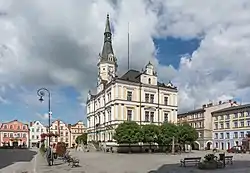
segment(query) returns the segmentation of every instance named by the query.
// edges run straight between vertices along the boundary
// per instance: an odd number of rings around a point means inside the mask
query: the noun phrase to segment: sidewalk
[[[67,162],[66,164],[63,160],[56,159],[55,158],[53,166],[48,166],[48,164],[45,158],[39,153],[36,158],[36,162],[35,173],[80,173],[82,172],[73,168],[73,170],[70,165],[69,167]]]

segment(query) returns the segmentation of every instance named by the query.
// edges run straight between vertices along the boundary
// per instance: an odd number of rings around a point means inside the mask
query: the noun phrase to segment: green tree
[[[129,122],[126,122],[119,124],[117,128],[115,129],[115,133],[113,138],[117,141],[118,144],[129,144],[130,152],[131,152],[130,144],[135,144],[139,142],[141,142],[142,137],[142,133],[141,128],[137,123],[132,121],[127,121]]]
[[[81,144],[81,143],[85,145],[87,144],[87,133],[83,133],[82,135],[78,136],[77,137],[75,140],[76,145],[77,144]]]
[[[178,141],[182,146],[185,151],[185,144],[191,144],[197,140],[198,136],[198,134],[196,130],[191,126],[187,123],[183,123],[179,125],[178,124],[178,128],[177,137]]]
[[[160,127],[160,133],[158,139],[158,144],[161,145],[170,145],[172,141],[173,137],[175,137],[176,139],[177,135],[178,129],[176,125],[172,123],[163,123]]]
[[[142,126],[142,142],[147,143],[149,143],[150,147],[150,153],[151,151],[151,147],[152,143],[158,142],[158,140],[157,140],[159,136],[160,132],[159,126],[152,124],[148,124],[150,125],[146,125]]]

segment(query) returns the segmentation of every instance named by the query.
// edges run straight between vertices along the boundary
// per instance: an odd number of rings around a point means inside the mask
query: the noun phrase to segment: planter
[[[217,162],[216,161],[212,161],[210,162],[202,162],[198,164],[198,168],[201,169],[210,170],[217,169]]]

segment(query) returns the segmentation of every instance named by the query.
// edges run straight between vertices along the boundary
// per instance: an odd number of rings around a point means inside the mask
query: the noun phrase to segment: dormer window
[[[151,84],[151,78],[148,79],[148,84]]]
[[[7,129],[7,125],[4,125],[4,129]]]

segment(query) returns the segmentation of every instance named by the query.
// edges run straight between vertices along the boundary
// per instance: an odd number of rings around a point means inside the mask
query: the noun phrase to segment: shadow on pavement
[[[29,149],[1,149],[0,152],[0,169],[1,169],[17,162],[30,162],[33,158],[36,153],[37,155],[37,152],[28,150]]]
[[[225,165],[227,166],[223,169],[209,170],[199,170],[197,167],[193,166],[184,167],[180,167],[180,164],[165,164],[160,167],[156,170],[152,170],[147,173],[151,173],[187,173],[191,172],[190,173],[195,171],[196,172],[208,173],[213,172],[213,173],[216,172],[220,173],[221,172],[234,173],[238,171],[249,170],[250,168],[250,161],[245,161],[241,160],[243,161],[235,161],[234,160],[233,165]]]

